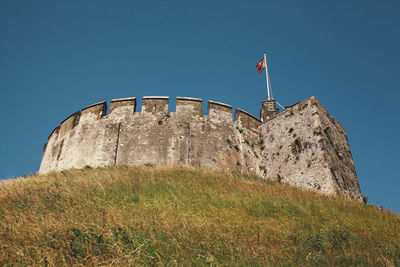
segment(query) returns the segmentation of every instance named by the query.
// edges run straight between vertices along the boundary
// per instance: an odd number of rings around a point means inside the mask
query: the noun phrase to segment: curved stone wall
[[[118,164],[141,164],[150,163],[155,164],[203,166],[227,170],[235,170],[243,172],[253,172],[262,175],[258,167],[258,160],[249,159],[242,165],[245,161],[242,149],[244,139],[256,142],[258,136],[256,131],[261,122],[256,118],[244,111],[238,109],[235,115],[236,121],[232,122],[232,106],[214,101],[208,101],[208,115],[202,115],[202,99],[178,97],[176,101],[176,112],[168,112],[168,97],[143,97],[141,113],[136,111],[136,98],[116,99],[111,101],[110,108],[110,113],[106,115],[106,102],[97,103],[74,113],[66,119],[52,132],[45,147],[40,172],[43,173],[55,170],[59,171],[70,168],[79,168],[89,165],[94,167]]]
[[[361,200],[361,195],[346,133],[340,125],[314,97],[286,108],[285,111],[262,123],[258,118],[240,109],[236,109],[234,116],[236,121],[232,121],[232,106],[209,100],[206,116],[202,112],[202,100],[196,98],[176,97],[176,112],[168,112],[169,97],[143,97],[141,113],[136,111],[137,98],[112,99],[108,115],[106,102],[97,103],[72,114],[56,127],[49,137],[44,149],[42,162],[39,172],[43,173],[71,168],[81,168],[88,165],[93,167],[120,164],[132,165],[149,163],[153,164],[198,166],[245,173],[254,173],[265,178],[328,194],[343,195],[352,199]]]

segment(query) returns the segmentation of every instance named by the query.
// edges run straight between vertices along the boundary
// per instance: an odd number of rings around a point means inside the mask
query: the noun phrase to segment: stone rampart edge
[[[232,109],[232,106],[224,103],[210,100],[207,102],[210,104],[212,104],[225,107]]]
[[[129,97],[127,98],[122,98],[116,99],[112,99],[110,103],[117,102],[129,101],[136,100],[136,97]]]
[[[77,115],[81,115],[82,111],[98,105],[107,105],[107,101],[102,101],[87,106],[80,110],[73,113],[64,119],[59,125],[55,127],[48,137],[48,141],[55,132],[60,130],[62,124],[70,118]],[[187,97],[176,97],[176,100],[182,100],[198,102],[202,102],[203,100],[199,98]],[[211,100],[208,101],[209,105],[210,104],[221,106],[227,108],[232,109],[232,106],[224,103]],[[135,97],[130,97],[126,98],[112,99],[110,103],[120,102],[124,101],[128,101],[137,100],[137,98]],[[144,96],[143,99],[162,99],[169,100],[169,96]],[[253,118],[259,122],[261,122],[261,120],[257,118],[253,115],[239,108],[235,109],[238,110]],[[102,118],[103,117],[108,114],[102,114]],[[134,111],[136,113],[140,113],[142,112],[138,112]]]
[[[202,102],[202,99],[198,98],[186,97],[176,97],[176,100],[182,100],[191,101]]]
[[[60,125],[58,125],[58,126],[54,128],[50,135],[49,135],[47,139],[49,140],[51,137],[55,132],[60,130]]]
[[[107,105],[107,102],[106,101],[102,101],[85,107],[84,108],[80,110],[83,111],[92,107],[99,105]],[[104,113],[103,115],[105,115]]]
[[[253,115],[246,111],[239,108],[236,108],[235,114],[237,111],[238,113],[238,111],[243,113],[251,117],[261,123],[263,122],[261,120],[257,118]]]
[[[168,101],[169,97],[170,96],[143,96],[142,99],[167,99]]]
[[[77,111],[72,114],[63,120],[59,125],[60,126],[66,121],[70,118],[79,114],[80,115],[81,114],[81,110]]]

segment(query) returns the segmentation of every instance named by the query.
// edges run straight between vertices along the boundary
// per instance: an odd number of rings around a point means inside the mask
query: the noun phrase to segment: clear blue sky
[[[399,104],[400,88],[400,0],[372,1],[319,1],[232,1],[83,1],[1,0],[0,5],[0,91],[2,120],[0,134],[0,180],[36,172],[40,164],[43,146],[52,130],[68,115],[92,103],[130,96],[163,95],[171,97],[174,104],[176,96],[188,96],[225,102],[258,116],[262,100],[266,97],[264,76],[256,72],[255,65],[261,58],[264,50],[268,50],[271,81],[275,97],[282,105],[289,105],[314,95],[343,126],[347,131],[362,191],[372,203],[400,213],[400,176],[399,172],[400,134]]]

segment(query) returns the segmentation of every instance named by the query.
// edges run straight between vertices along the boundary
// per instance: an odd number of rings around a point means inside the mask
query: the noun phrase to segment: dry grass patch
[[[346,200],[328,197],[284,185],[263,181],[254,176],[244,176],[205,169],[174,167],[119,166],[104,168],[71,170],[17,179],[0,184],[0,265],[115,265],[207,265],[314,266],[318,265],[335,266],[400,266],[400,221],[398,216],[387,211]]]

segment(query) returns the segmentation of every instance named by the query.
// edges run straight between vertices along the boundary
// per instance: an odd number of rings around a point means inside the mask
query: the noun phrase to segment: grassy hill
[[[324,196],[279,184],[263,181],[255,177],[190,168],[141,166],[137,167],[119,167],[71,170],[45,175],[37,175],[0,183],[0,266],[23,265],[47,265],[54,266],[78,264],[87,265],[214,265],[313,266],[400,266],[400,218],[394,214],[376,207]]]

